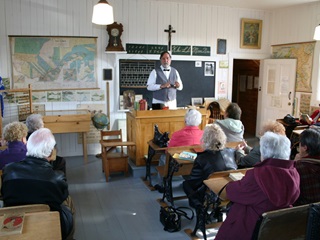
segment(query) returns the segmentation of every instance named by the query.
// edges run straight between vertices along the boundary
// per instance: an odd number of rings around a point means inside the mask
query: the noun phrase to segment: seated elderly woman
[[[303,131],[300,135],[299,152],[295,157],[296,163],[296,168],[300,175],[300,195],[298,199],[294,205],[300,205],[312,203],[320,201],[320,189],[319,185],[320,171],[320,131],[317,129],[311,129],[311,128]]]
[[[198,153],[197,157],[195,160],[192,171],[188,179],[183,182],[183,188],[189,200],[189,204],[191,207],[198,208],[202,203],[202,199],[204,195],[204,191],[199,191],[201,186],[203,186],[203,180],[205,180],[214,172],[237,169],[237,166],[235,160],[235,153],[234,149],[225,148],[226,140],[226,136],[222,129],[217,124],[213,124],[207,126],[204,131],[201,141],[205,151],[201,153]]]
[[[173,133],[169,142],[168,147],[188,146],[193,145],[199,145],[200,143],[201,138],[203,134],[203,130],[202,130],[198,127],[201,123],[202,119],[201,117],[201,113],[195,109],[190,109],[186,112],[185,117],[185,124],[184,128]],[[161,193],[165,192],[164,191],[163,182],[162,183],[162,178],[159,173],[158,176],[158,183],[153,187]],[[165,164],[166,159],[166,155],[164,154],[160,157],[159,162],[159,166],[164,166]]]
[[[26,144],[27,140],[26,139],[28,130],[26,125],[24,123],[18,122],[13,122],[6,125],[3,130],[3,139],[6,143],[8,148],[4,149],[6,150],[0,151],[0,169],[1,169],[7,164],[13,162],[17,162],[22,160],[25,158],[27,150],[26,148]]]
[[[243,143],[238,145],[236,148],[236,161],[237,163],[239,168],[246,168],[254,166],[257,163],[261,162],[261,160],[260,145],[254,146],[253,148],[249,146],[244,142]],[[262,130],[260,134],[262,135],[266,132],[270,131],[285,136],[286,134],[284,126],[280,123],[276,121],[268,121],[263,125]]]
[[[28,128],[28,131],[27,140],[31,134],[35,131],[39,129],[44,127],[44,123],[41,114],[32,114],[28,116],[26,120],[26,124]]]
[[[215,240],[224,239],[239,239],[239,235],[243,239],[251,239],[258,219],[265,212],[279,209],[289,207],[294,203],[299,196],[300,192],[299,186],[300,180],[299,174],[296,169],[294,161],[289,160],[290,152],[290,140],[285,136],[270,132],[266,132],[261,138],[260,143],[260,147],[262,162],[255,165],[253,169],[247,171],[245,176],[239,181],[230,182],[226,187],[226,191],[227,197],[233,204],[225,220],[219,230],[216,236]]]
[[[215,123],[219,125],[223,130],[226,135],[227,139],[227,142],[239,142],[243,140],[244,128],[244,127],[240,119],[241,119],[242,110],[241,109],[237,103],[230,103],[226,109],[225,113],[224,114],[224,119],[220,120],[216,120]]]

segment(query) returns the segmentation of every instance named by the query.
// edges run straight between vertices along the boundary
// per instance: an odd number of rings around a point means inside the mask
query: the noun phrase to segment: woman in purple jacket
[[[267,132],[261,137],[260,144],[261,156],[262,162],[255,165],[254,169],[248,170],[242,180],[231,182],[226,186],[227,197],[233,204],[225,220],[217,233],[216,240],[226,239],[230,240],[235,239],[251,239],[255,227],[258,219],[265,212],[279,209],[289,207],[294,203],[299,196],[300,192],[299,184],[300,180],[299,174],[295,167],[295,162],[289,160],[290,152],[290,140],[285,136],[279,135],[271,132]]]
[[[20,122],[14,122],[7,124],[4,128],[3,135],[3,139],[6,143],[8,148],[4,149],[6,150],[0,151],[0,169],[1,169],[7,164],[13,162],[17,162],[23,160],[26,156],[27,148],[26,150],[26,146],[27,140],[26,139],[28,130],[26,125],[24,123]]]

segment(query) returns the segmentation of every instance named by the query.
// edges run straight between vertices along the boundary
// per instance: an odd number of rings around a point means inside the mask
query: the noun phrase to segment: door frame
[[[232,95],[233,81],[233,67],[234,69],[233,63],[234,59],[237,59],[242,60],[240,59],[247,60],[260,60],[264,59],[271,58],[271,54],[259,54],[241,53],[235,53],[231,54],[230,52],[229,57],[229,74],[228,72],[229,77],[227,97],[231,102]]]

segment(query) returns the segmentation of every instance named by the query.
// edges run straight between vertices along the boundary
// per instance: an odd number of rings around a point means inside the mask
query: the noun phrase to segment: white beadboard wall
[[[309,5],[305,5],[293,8],[270,11],[234,8],[202,4],[180,3],[164,1],[140,0],[107,0],[113,6],[115,21],[124,25],[122,40],[124,47],[126,43],[156,44],[167,44],[168,36],[164,31],[170,23],[177,32],[173,34],[172,45],[188,45],[211,46],[211,57],[173,56],[173,60],[191,60],[214,61],[229,60],[229,69],[222,69],[216,68],[216,82],[224,80],[229,88],[225,97],[231,98],[233,59],[261,59],[270,57],[271,44],[302,41],[311,41],[314,28],[320,22],[319,15],[320,3]],[[8,35],[71,36],[98,36],[97,63],[97,72],[99,87],[105,90],[106,84],[102,79],[102,68],[112,68],[114,73],[114,80],[110,82],[110,105],[111,111],[110,118],[112,127],[117,128],[117,119],[125,119],[125,113],[118,111],[119,98],[118,59],[158,59],[158,55],[140,55],[105,53],[108,38],[105,26],[91,24],[92,8],[99,0],[0,0],[0,77],[11,77],[10,53]],[[263,19],[262,45],[260,50],[240,49],[240,18]],[[78,144],[77,134],[61,134],[56,136],[61,156],[69,156],[82,155],[82,146]],[[74,109],[79,102],[46,104],[46,110]],[[227,39],[227,55],[216,55],[217,38]],[[97,154],[100,150],[98,144],[88,144],[88,154]]]

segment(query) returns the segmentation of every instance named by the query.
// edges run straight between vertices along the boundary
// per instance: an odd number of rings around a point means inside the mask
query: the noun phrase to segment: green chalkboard
[[[210,56],[210,47],[208,46],[193,46],[192,49],[192,55],[197,56]]]
[[[148,45],[148,54],[160,54],[165,51],[167,51],[167,45]]]
[[[147,52],[148,46],[145,44],[126,44],[126,49],[127,53],[132,54],[147,54]]]
[[[189,45],[173,45],[172,48],[172,54],[175,55],[191,55],[191,46]]]

